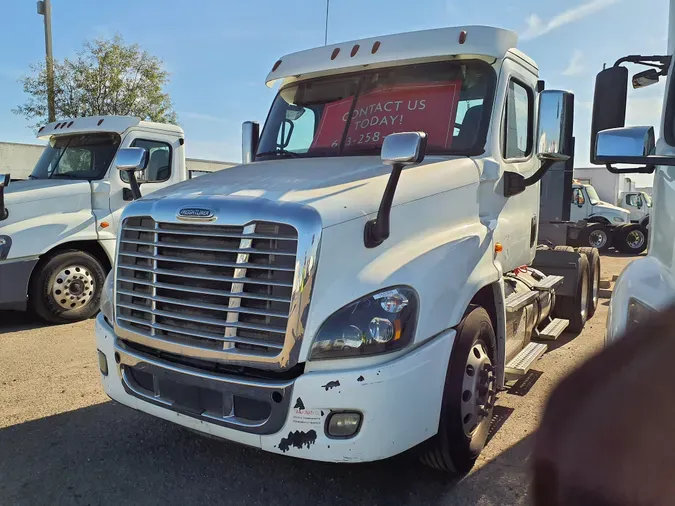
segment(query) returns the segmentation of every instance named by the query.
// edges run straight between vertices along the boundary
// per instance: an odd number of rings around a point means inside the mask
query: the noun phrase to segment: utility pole
[[[326,7],[325,26],[325,39],[324,44],[326,47],[327,43],[328,23],[329,11],[329,6],[330,0],[326,0]]]
[[[48,121],[53,122],[56,120],[55,115],[54,79],[54,70],[52,48],[51,19],[51,0],[41,0],[37,2],[37,12],[44,17],[45,40],[46,60],[47,83],[48,105]]]

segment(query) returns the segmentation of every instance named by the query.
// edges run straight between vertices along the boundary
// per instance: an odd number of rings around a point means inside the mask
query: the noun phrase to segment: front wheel
[[[106,274],[100,262],[94,256],[82,251],[70,250],[57,253],[50,257],[36,269],[30,281],[29,294],[30,306],[39,317],[49,323],[68,323],[82,320],[92,317],[99,309],[100,297]]]
[[[496,377],[495,372],[496,354],[495,333],[488,313],[482,307],[472,306],[458,327],[446,378],[438,433],[426,443],[425,451],[421,458],[423,463],[442,471],[454,473],[466,473],[470,471],[486,443],[496,397]]]

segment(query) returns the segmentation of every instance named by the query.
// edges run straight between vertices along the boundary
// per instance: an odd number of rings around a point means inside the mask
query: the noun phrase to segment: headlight
[[[112,326],[114,319],[114,298],[113,294],[114,284],[114,270],[111,270],[106,277],[100,300],[100,310]]]
[[[613,221],[619,223],[623,223],[627,220],[625,220],[621,217],[613,217]]]
[[[626,332],[631,330],[640,325],[644,324],[652,319],[656,313],[656,310],[636,299],[631,297],[628,304],[626,328]]]
[[[414,331],[416,320],[418,303],[416,294],[411,288],[395,287],[362,298],[344,307],[333,314],[323,323],[314,340],[310,355],[310,360],[371,355],[385,353],[401,349],[409,343]]]
[[[12,243],[10,237],[5,235],[0,235],[0,260],[3,260],[7,258]]]

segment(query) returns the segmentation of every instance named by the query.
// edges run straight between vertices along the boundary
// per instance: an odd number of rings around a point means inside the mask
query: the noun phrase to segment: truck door
[[[573,189],[571,207],[570,216],[570,220],[574,222],[588,218],[590,209],[590,202],[582,187],[574,187]]]
[[[142,147],[148,151],[149,156],[146,170],[137,172],[136,176],[139,182],[142,195],[146,195],[152,192],[179,182],[185,179],[184,154],[184,148],[181,142],[181,137],[167,133],[160,133],[153,131],[133,130],[126,135],[121,144],[121,147]],[[113,166],[110,178],[111,185],[110,204],[115,230],[119,227],[119,220],[122,210],[132,199],[127,173],[118,172]]]
[[[623,207],[631,212],[630,220],[634,222],[638,222],[644,218],[647,213],[647,209],[646,204],[640,193],[626,193],[624,198]]]

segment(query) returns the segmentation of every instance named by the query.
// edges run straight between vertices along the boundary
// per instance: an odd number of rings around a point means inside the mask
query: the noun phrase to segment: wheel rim
[[[60,307],[70,311],[87,305],[93,298],[96,288],[96,284],[93,275],[89,269],[81,265],[70,265],[63,269],[54,277],[50,291],[54,299]]]
[[[626,237],[626,244],[632,249],[639,249],[644,245],[645,241],[645,236],[641,231],[637,230],[632,230]]]
[[[595,230],[589,234],[589,246],[600,249],[604,247],[607,243],[608,238],[606,233],[602,230]]]
[[[580,313],[582,321],[585,321],[587,317],[588,305],[588,285],[589,281],[588,270],[585,270],[582,277],[581,286],[581,309]]]
[[[485,421],[494,405],[496,394],[496,379],[493,366],[486,350],[485,344],[481,341],[477,341],[469,352],[464,371],[464,376],[462,388],[461,411],[463,429],[466,436],[471,437],[478,427]]]

